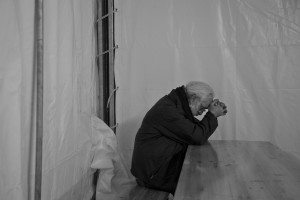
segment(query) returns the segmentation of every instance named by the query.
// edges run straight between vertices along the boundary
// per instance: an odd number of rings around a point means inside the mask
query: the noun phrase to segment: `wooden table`
[[[174,200],[252,200],[267,200],[271,199],[280,200],[300,200],[300,160],[293,156],[279,149],[279,148],[268,142],[232,141],[221,141],[214,140],[202,146],[189,146],[186,155],[175,194]]]

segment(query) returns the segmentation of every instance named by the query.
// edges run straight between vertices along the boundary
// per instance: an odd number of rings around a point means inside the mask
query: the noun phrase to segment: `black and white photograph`
[[[0,0],[0,200],[300,200],[300,0]]]

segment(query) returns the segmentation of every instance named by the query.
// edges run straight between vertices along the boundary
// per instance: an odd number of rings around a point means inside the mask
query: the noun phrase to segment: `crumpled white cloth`
[[[126,196],[129,190],[136,185],[134,178],[131,174],[122,160],[122,154],[118,150],[117,140],[115,135],[111,128],[106,125],[103,121],[95,116],[92,116],[92,126],[93,140],[92,151],[93,157],[91,165],[91,168],[100,170],[97,182],[96,191],[96,200],[116,200]]]

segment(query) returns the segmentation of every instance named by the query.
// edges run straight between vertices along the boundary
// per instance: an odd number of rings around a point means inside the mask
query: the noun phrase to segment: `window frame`
[[[114,70],[114,64],[115,50],[116,48],[114,38],[114,0],[96,0],[97,7],[96,46],[97,61],[96,61],[98,72],[99,85],[98,94],[99,109],[98,110],[98,117],[103,120],[106,124],[112,128],[114,132],[116,127],[115,108],[116,101],[115,96],[116,88]]]

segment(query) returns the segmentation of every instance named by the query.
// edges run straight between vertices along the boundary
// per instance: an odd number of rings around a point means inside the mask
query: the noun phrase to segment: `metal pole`
[[[35,181],[35,200],[41,200],[42,177],[42,160],[43,138],[43,0],[35,0],[35,39],[35,45],[36,45],[35,49],[36,57],[35,55],[36,60],[37,78],[37,100],[36,121],[36,148]]]

